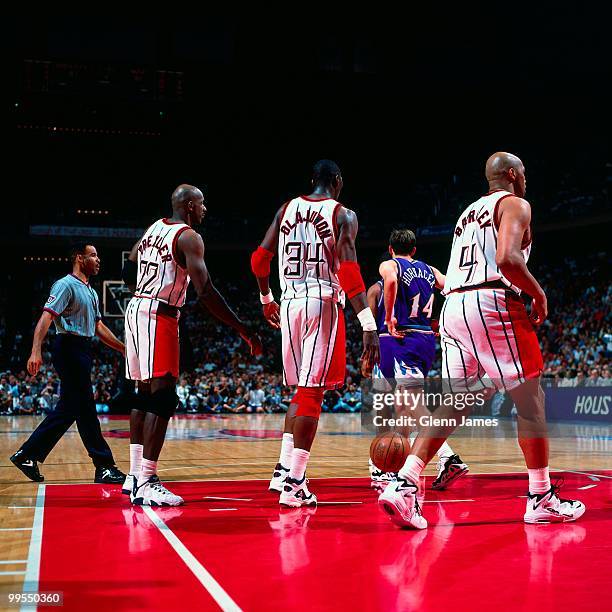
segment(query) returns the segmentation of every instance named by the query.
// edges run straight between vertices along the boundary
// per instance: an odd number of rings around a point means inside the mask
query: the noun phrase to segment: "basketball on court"
[[[403,465],[410,450],[410,444],[407,438],[398,432],[386,432],[376,437],[372,442],[370,446],[370,457],[375,466],[383,472],[397,472]]]

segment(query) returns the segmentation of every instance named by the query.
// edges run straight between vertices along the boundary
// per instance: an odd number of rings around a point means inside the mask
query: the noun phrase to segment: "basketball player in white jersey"
[[[331,160],[321,160],[315,164],[313,171],[313,193],[295,198],[279,209],[260,246],[252,255],[251,264],[260,289],[264,316],[272,326],[281,329],[284,384],[298,387],[286,416],[281,452],[269,489],[280,493],[279,504],[289,507],[317,504],[316,496],[307,489],[305,473],[312,443],[316,433],[324,390],[342,387],[345,376],[345,333],[343,307],[347,295],[362,325],[364,350],[362,356],[364,370],[369,373],[379,357],[379,345],[374,318],[367,304],[365,288],[357,261],[355,243],[358,228],[356,215],[337,201],[343,185],[340,169]],[[275,302],[269,285],[270,263],[275,251],[278,251],[281,294],[280,306]]]
[[[549,473],[549,446],[540,378],[543,362],[534,326],[540,325],[547,317],[547,302],[544,291],[526,267],[531,245],[531,207],[524,198],[526,185],[524,165],[518,157],[500,151],[491,156],[486,163],[486,175],[490,191],[467,208],[456,223],[444,290],[446,300],[441,313],[442,366],[443,378],[451,392],[483,389],[483,376],[510,394],[518,410],[518,439],[528,469],[529,489],[524,520],[528,523],[566,522],[576,520],[585,512],[585,506],[579,501],[559,499],[557,486],[551,485]],[[418,437],[396,481],[390,484],[379,498],[379,505],[397,525],[421,529],[428,525],[421,513],[416,496],[421,472],[454,427],[441,428],[431,427]],[[461,413],[450,407],[442,407],[436,413],[436,418],[461,420]],[[531,299],[531,314],[528,315],[522,297]]]
[[[173,506],[183,504],[182,498],[169,492],[160,481],[156,473],[158,459],[164,440],[168,422],[177,407],[176,382],[179,372],[179,346],[178,323],[180,308],[184,305],[188,283],[193,282],[200,304],[221,321],[234,328],[249,345],[253,355],[260,354],[262,349],[258,336],[250,331],[229,307],[212,283],[204,259],[204,245],[202,237],[191,228],[201,223],[206,212],[203,193],[192,185],[179,185],[172,195],[173,217],[156,220],[147,230],[132,250],[130,257],[136,275],[134,294],[125,311],[126,355],[126,378],[138,381],[137,409],[132,410],[130,421],[131,438],[130,451],[130,471],[123,486],[123,493],[130,494],[133,505]]]

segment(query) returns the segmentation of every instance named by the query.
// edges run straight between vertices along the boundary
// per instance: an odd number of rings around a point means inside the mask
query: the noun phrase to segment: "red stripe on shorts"
[[[338,313],[337,332],[331,360],[327,374],[325,378],[325,388],[335,388],[341,386],[344,382],[346,371],[346,347],[345,324],[343,309],[337,305]]]
[[[178,319],[158,312],[156,315],[156,329],[154,347],[153,367],[152,378],[163,377],[169,374],[178,379],[179,371],[179,344]]]
[[[511,319],[512,327],[517,345],[524,378],[534,378],[540,375],[543,369],[543,360],[537,336],[533,326],[528,317],[525,306],[518,296],[510,296],[506,299],[508,312]]]

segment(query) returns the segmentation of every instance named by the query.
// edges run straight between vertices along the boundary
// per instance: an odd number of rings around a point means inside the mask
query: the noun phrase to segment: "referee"
[[[41,346],[50,326],[54,321],[56,334],[53,350],[53,364],[60,378],[60,398],[55,410],[46,416],[29,438],[9,460],[30,479],[39,482],[44,480],[38,469],[37,461],[43,462],[60,439],[75,421],[82,440],[95,466],[94,483],[122,484],[126,476],[115,465],[111,450],[103,437],[96,412],[91,380],[93,335],[97,335],[104,344],[124,354],[124,345],[101,321],[98,296],[89,284],[89,277],[99,273],[100,261],[94,245],[84,243],[75,246],[71,252],[72,272],[54,283],[35,330],[32,351],[26,367],[32,376],[37,374],[42,363]]]

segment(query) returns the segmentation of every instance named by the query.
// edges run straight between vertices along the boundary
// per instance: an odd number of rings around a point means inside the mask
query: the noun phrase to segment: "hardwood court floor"
[[[560,427],[551,443],[551,468],[564,473],[566,496],[584,499],[588,513],[576,524],[526,527],[521,520],[526,479],[511,420],[503,424],[504,436],[456,437],[450,441],[478,478],[471,478],[446,493],[427,493],[425,511],[431,525],[427,535],[397,531],[378,511],[367,478],[367,456],[371,435],[361,433],[359,415],[323,415],[309,468],[310,479],[327,479],[312,483],[320,498],[337,504],[319,506],[316,512],[279,513],[275,500],[265,493],[266,479],[278,457],[281,417],[272,414],[172,419],[159,473],[165,481],[184,481],[173,486],[188,502],[181,510],[133,510],[118,488],[90,484],[94,473],[76,430],[70,430],[40,469],[45,476],[44,488],[28,481],[7,460],[39,420],[31,417],[0,417],[0,593],[4,607],[6,593],[29,589],[36,579],[40,588],[64,590],[66,610],[90,607],[104,595],[105,605],[121,609],[146,608],[185,609],[190,597],[204,608],[235,605],[248,610],[266,606],[260,586],[270,580],[275,586],[265,592],[270,607],[298,604],[289,581],[304,579],[313,593],[316,576],[327,575],[327,582],[318,589],[312,608],[431,608],[452,600],[455,609],[470,609],[456,602],[477,585],[471,579],[455,580],[448,594],[436,580],[453,570],[446,554],[470,549],[462,559],[462,572],[470,567],[480,574],[491,564],[508,565],[509,588],[495,591],[501,605],[514,585],[538,593],[535,587],[540,579],[545,587],[537,607],[548,610],[557,600],[556,589],[568,591],[574,575],[550,556],[554,550],[567,560],[581,558],[582,574],[600,575],[596,568],[611,554],[609,522],[610,502],[612,427],[568,424]],[[352,558],[370,560],[369,571],[351,569],[352,585],[371,585],[368,595],[355,586],[339,598],[325,599],[324,592],[334,593],[333,573]],[[128,420],[105,418],[102,425],[119,466],[127,470]],[[113,565],[108,579],[125,574],[130,566],[139,567],[139,578],[110,590],[100,571]],[[198,568],[206,568],[213,583],[200,580]],[[602,587],[594,578],[590,588],[594,598]],[[510,608],[519,609],[529,602],[518,597]],[[172,573],[154,559],[156,554],[172,566]],[[517,573],[521,561],[532,568],[524,575]],[[241,586],[234,575],[250,576]],[[499,547],[499,555],[486,547]],[[235,572],[224,572],[229,563]]]

